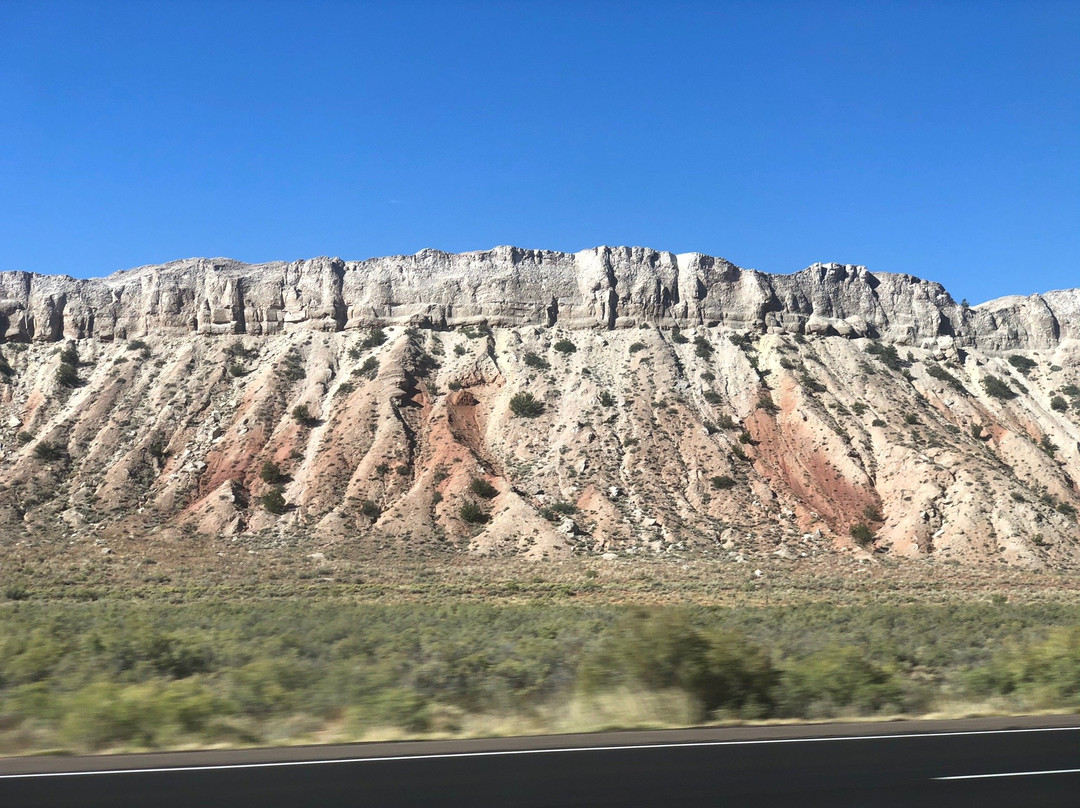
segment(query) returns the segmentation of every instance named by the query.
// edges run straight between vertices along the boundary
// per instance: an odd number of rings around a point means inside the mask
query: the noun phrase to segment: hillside
[[[201,258],[132,270],[94,280],[0,272],[0,540],[10,553],[108,555],[116,541],[183,545],[200,536],[227,537],[237,549],[290,541],[315,550],[344,543],[413,553],[460,552],[522,556],[701,554],[734,560],[767,553],[796,562],[828,554],[991,562],[1030,568],[1071,569],[1080,561],[1077,478],[1080,474],[1080,290],[962,306],[936,283],[844,265],[815,265],[794,275],[770,276],[709,257],[610,247],[570,254],[498,248],[489,252],[251,265]]]

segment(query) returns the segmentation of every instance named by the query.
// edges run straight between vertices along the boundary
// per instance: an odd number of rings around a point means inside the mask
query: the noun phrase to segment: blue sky
[[[436,248],[458,252],[504,244],[573,251],[601,244],[644,245],[676,252],[700,251],[770,272],[791,272],[817,261],[842,261],[935,279],[971,301],[1080,285],[1080,2],[763,2],[757,3],[467,2],[332,3],[0,2],[0,268],[97,276],[122,268],[201,254],[257,261],[337,254],[350,259]]]

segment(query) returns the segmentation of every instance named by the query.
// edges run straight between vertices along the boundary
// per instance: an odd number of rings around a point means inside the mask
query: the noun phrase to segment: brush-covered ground
[[[744,563],[695,559],[569,559],[552,563],[455,555],[421,561],[391,552],[374,557],[285,547],[237,562],[207,546],[192,551],[222,562],[186,569],[182,560],[154,561],[152,551],[135,567],[102,561],[90,569],[54,563],[35,569],[6,561],[0,571],[0,753],[70,752],[326,742],[413,737],[459,737],[736,722],[1064,711],[1080,708],[1080,593],[1075,576],[987,567],[972,570],[932,560],[872,562],[833,557],[801,564],[765,553]]]

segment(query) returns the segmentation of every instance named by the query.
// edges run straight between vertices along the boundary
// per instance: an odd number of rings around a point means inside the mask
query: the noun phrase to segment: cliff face
[[[880,338],[903,345],[929,346],[944,338],[959,345],[999,350],[1048,348],[1076,335],[1080,295],[1073,291],[994,301],[972,309],[958,305],[940,285],[904,275],[870,273],[862,266],[818,264],[792,275],[775,276],[738,268],[725,260],[696,254],[677,255],[640,248],[598,248],[573,254],[502,247],[489,251],[454,255],[429,250],[413,255],[354,262],[323,258],[291,263],[248,265],[224,259],[192,259],[120,272],[103,279],[83,280],[18,272],[0,273],[0,332],[5,340],[120,339],[165,333],[270,335],[301,328],[333,332],[382,325],[411,325],[441,328],[484,321],[491,325],[617,329],[641,324],[722,327],[765,333],[811,334]]]
[[[256,552],[260,542],[360,542],[372,547],[531,555],[708,553],[734,561],[765,552],[799,563],[836,552],[1059,567],[1077,565],[1080,462],[1080,293],[1069,290],[963,308],[937,284],[852,266],[816,265],[792,276],[768,276],[704,256],[603,248],[571,254],[502,248],[460,256],[436,252],[358,262],[327,259],[260,265],[201,259],[131,270],[97,280],[0,273],[0,562],[42,552],[96,554],[120,542],[153,541],[179,547],[194,533]]]

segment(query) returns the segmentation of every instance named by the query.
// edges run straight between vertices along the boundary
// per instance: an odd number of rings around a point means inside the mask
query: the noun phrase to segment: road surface
[[[70,758],[10,758],[0,760],[0,806],[19,807],[133,806],[155,808],[174,806],[255,806],[273,808],[288,806],[499,806],[754,806],[875,806],[1080,807],[1080,716],[1041,718],[689,730],[522,738]]]

